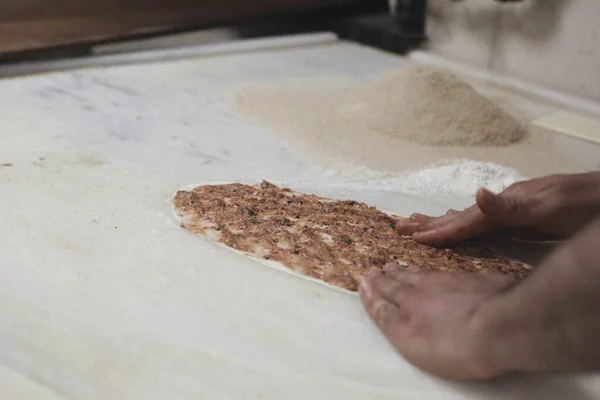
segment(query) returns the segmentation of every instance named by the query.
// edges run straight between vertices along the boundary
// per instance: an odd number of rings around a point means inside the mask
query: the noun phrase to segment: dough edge
[[[280,272],[286,273],[304,280],[319,284],[331,289],[354,296],[358,296],[358,292],[351,291],[340,287],[329,284],[326,282],[315,278],[309,277],[291,270],[284,265],[278,262],[257,257],[249,253],[234,249],[222,243],[214,241],[201,234],[190,232],[201,237],[206,241],[214,244],[245,257],[262,265]],[[171,209],[176,219],[181,223],[183,222],[174,204],[173,200],[176,194],[180,190],[190,191],[200,186],[217,185],[223,185],[237,183],[249,185],[258,185],[262,180],[258,182],[226,181],[210,181],[203,183],[186,185],[174,193],[171,199]],[[268,181],[279,187],[288,184]]]

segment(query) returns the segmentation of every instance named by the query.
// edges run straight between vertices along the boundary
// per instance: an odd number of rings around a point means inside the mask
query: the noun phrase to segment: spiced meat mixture
[[[402,265],[417,266],[426,271],[460,271],[477,272],[489,270],[522,278],[529,271],[523,265],[495,256],[490,249],[482,246],[464,245],[451,248],[434,248],[416,243],[410,237],[398,235],[395,230],[396,223],[402,218],[384,213],[363,203],[350,200],[340,201],[294,192],[263,181],[260,185],[229,184],[223,185],[200,186],[190,191],[178,191],[173,200],[175,208],[181,218],[183,227],[245,253],[268,260],[277,261],[293,271],[351,291],[356,291],[362,276],[372,267],[382,268],[386,263],[395,262]]]

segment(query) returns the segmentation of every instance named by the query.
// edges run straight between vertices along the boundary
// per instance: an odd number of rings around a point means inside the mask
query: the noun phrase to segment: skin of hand
[[[550,176],[517,183],[497,195],[485,189],[479,190],[476,196],[476,204],[463,211],[450,210],[445,216],[431,217],[420,214],[414,214],[408,219],[397,224],[398,234],[411,235],[417,242],[434,246],[446,245],[486,235],[492,235],[534,240],[557,240],[567,238],[590,222],[596,215],[600,215],[600,171],[582,174]]]
[[[600,218],[578,234],[562,244],[545,262],[519,283],[503,275],[490,274],[423,272],[390,264],[383,271],[372,270],[363,281],[359,289],[362,300],[371,318],[395,347],[407,360],[423,370],[445,378],[457,380],[481,380],[516,372],[580,372],[600,369],[600,292],[597,287],[600,280]]]
[[[490,275],[467,273],[428,273],[410,268],[406,269],[390,263],[383,271],[371,270],[359,288],[359,293],[367,311],[375,323],[397,350],[411,363],[423,370],[444,378],[457,380],[474,379],[481,380],[500,375],[504,372],[493,365],[487,354],[484,327],[476,317],[479,306],[514,283],[512,279],[502,275]]]

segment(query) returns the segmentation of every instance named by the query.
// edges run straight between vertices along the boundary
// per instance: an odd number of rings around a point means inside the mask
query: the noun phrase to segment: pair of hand
[[[360,286],[361,298],[370,316],[391,342],[410,362],[427,371],[449,379],[485,379],[526,368],[519,365],[507,365],[496,356],[504,351],[491,351],[498,346],[490,342],[492,325],[488,304],[501,303],[503,296],[515,286],[513,279],[503,275],[456,273],[426,273],[390,265],[382,271],[372,270]],[[587,174],[552,176],[514,184],[498,195],[482,189],[477,193],[475,205],[463,211],[450,211],[444,216],[435,218],[419,214],[412,215],[407,221],[398,225],[398,232],[403,235],[410,235],[420,243],[437,246],[449,244],[481,236],[498,235],[523,239],[552,240],[569,238],[600,214],[600,172]]]

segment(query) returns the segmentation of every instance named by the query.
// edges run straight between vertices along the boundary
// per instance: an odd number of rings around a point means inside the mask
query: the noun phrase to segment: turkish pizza
[[[237,183],[199,186],[189,190],[178,190],[173,199],[173,209],[183,228],[256,259],[263,261],[269,265],[278,265],[298,275],[351,291],[356,291],[363,275],[372,267],[381,268],[390,262],[418,267],[425,271],[458,271],[473,272],[492,271],[521,278],[527,274],[528,268],[523,265],[495,255],[488,247],[466,244],[449,248],[436,248],[418,244],[409,237],[399,235],[395,229],[397,222],[403,218],[380,211],[364,203],[351,200],[334,200],[296,192],[264,181],[259,185],[249,185]]]

